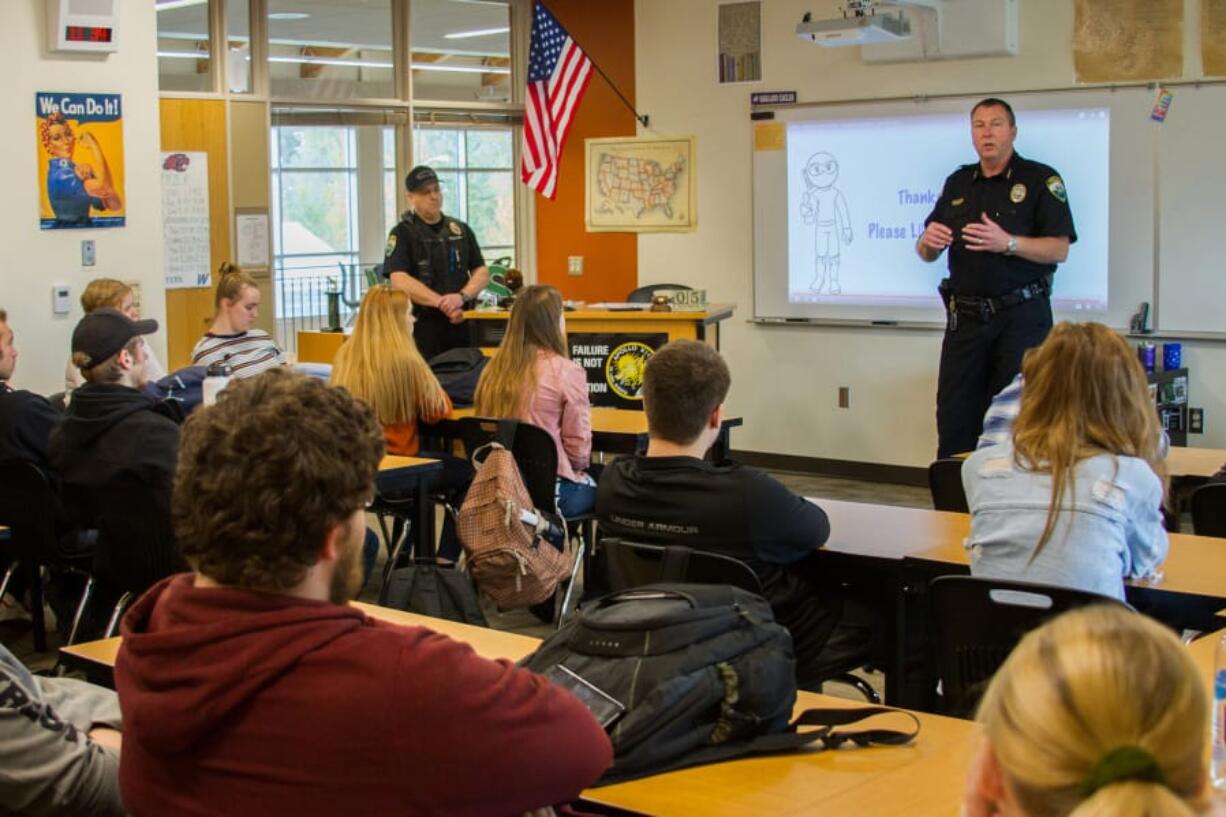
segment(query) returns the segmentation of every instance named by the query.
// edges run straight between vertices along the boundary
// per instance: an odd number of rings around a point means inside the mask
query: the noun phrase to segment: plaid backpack
[[[490,596],[503,609],[525,607],[543,602],[554,594],[559,583],[571,573],[574,556],[564,535],[565,549],[560,551],[544,537],[549,529],[562,527],[554,515],[534,508],[512,453],[500,443],[491,442],[476,450],[471,458],[478,468],[458,515],[457,532],[466,554],[467,568],[480,590]]]

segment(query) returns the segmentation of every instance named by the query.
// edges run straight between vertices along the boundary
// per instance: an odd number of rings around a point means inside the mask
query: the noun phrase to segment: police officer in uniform
[[[1065,260],[1076,235],[1064,185],[1057,171],[1046,165],[1023,158],[1012,149],[1017,132],[1013,110],[1005,101],[991,97],[978,103],[971,112],[972,138],[980,162],[962,166],[948,178],[915,248],[921,259],[931,263],[949,248],[948,275],[939,288],[947,310],[947,324],[941,354],[937,401],[938,458],[974,449],[990,399],[1016,377],[1024,350],[1041,343],[1053,324],[1050,304],[1051,280],[1057,264]]]
[[[411,208],[389,234],[383,270],[391,285],[407,292],[412,302],[415,319],[414,340],[426,360],[452,348],[470,345],[468,327],[464,325],[463,311],[488,284],[489,276],[481,251],[470,226],[442,213],[442,195],[436,173],[431,167],[417,166],[410,171],[405,182]]]

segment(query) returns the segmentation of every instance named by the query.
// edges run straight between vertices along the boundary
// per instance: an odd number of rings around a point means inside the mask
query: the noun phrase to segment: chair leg
[[[13,560],[6,570],[3,578],[0,582],[0,600],[7,593],[8,587],[14,574],[21,564],[19,560]]]
[[[27,561],[26,565],[29,581],[30,611],[33,627],[33,644],[36,652],[46,652],[47,648],[46,627],[44,608],[44,602],[42,566],[33,561]]]
[[[571,573],[558,611],[556,624],[559,629],[565,620],[574,591],[576,580],[586,549],[586,545],[582,531],[577,538],[579,543],[575,553]]]
[[[87,577],[87,580],[74,614],[71,627],[67,641],[67,646],[71,646],[75,643],[83,617],[93,593],[95,585],[95,580],[92,575]]]
[[[125,592],[120,598],[113,609],[112,613],[102,638],[109,638],[115,635],[120,619],[122,615],[134,598],[132,592]]]

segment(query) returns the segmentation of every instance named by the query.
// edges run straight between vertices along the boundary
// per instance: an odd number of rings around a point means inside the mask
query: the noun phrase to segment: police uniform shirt
[[[962,235],[963,227],[980,220],[984,212],[1012,237],[1067,237],[1072,244],[1077,238],[1064,184],[1056,170],[1046,165],[1025,159],[1015,152],[1006,169],[996,176],[985,177],[978,163],[963,165],[946,180],[942,193],[924,224],[936,221],[946,226],[953,232],[953,242],[949,248],[948,265],[953,292],[960,295],[987,297],[1000,296],[1036,281],[1055,271],[1056,265],[1032,262],[1016,255],[968,249]]]
[[[486,265],[483,256],[472,229],[463,222],[445,215],[435,224],[427,224],[408,211],[389,234],[383,273],[388,279],[393,272],[405,272],[441,295],[458,292],[468,283],[471,271]],[[421,311],[415,305],[415,312]]]

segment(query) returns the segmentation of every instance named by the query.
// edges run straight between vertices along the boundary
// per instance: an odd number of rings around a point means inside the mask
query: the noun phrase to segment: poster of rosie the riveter
[[[36,97],[36,135],[38,158],[40,225],[43,229],[122,227],[125,223],[122,108],[120,94],[37,92]]]

